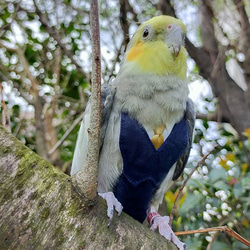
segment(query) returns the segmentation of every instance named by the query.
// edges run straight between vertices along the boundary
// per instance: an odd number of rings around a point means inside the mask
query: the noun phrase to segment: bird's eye
[[[172,25],[170,24],[166,27],[169,29],[173,28],[172,27]]]
[[[146,28],[143,32],[143,37],[146,38],[149,34],[148,28],[147,30]]]

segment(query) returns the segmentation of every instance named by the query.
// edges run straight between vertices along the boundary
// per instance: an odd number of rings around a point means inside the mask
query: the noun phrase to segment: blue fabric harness
[[[122,113],[121,116],[120,141],[119,139],[120,149],[123,160],[123,170],[114,187],[114,194],[124,207],[124,211],[135,219],[142,223],[145,219],[147,210],[150,202],[157,189],[160,185],[175,162],[179,159],[186,149],[188,141],[188,130],[185,118],[183,117],[181,121],[175,125],[170,134],[158,150],[156,150],[143,126],[133,119],[126,113]]]

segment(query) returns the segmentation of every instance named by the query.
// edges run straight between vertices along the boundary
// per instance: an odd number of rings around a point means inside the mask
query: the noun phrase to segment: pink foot
[[[102,197],[102,198],[106,200],[107,204],[107,215],[109,218],[110,219],[108,225],[109,226],[112,220],[114,212],[114,208],[118,213],[118,217],[120,215],[123,209],[123,208],[122,204],[118,201],[113,193],[114,192],[108,192],[104,193],[98,193],[98,195]]]
[[[187,248],[185,244],[179,240],[172,230],[172,229],[169,224],[169,217],[167,216],[161,216],[158,214],[157,216],[153,217],[150,224],[151,224],[151,229],[155,231],[158,228],[160,234],[167,239],[172,242],[181,250],[186,250]]]

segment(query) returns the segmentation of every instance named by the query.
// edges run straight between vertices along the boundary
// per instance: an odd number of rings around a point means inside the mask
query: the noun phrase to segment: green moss
[[[66,202],[63,201],[60,205],[59,207],[59,211],[63,211],[65,207]]]
[[[94,242],[96,238],[96,233],[93,233],[90,238],[91,242]]]
[[[77,227],[76,230],[77,234],[82,234],[83,227],[81,226]]]
[[[44,220],[48,219],[48,218],[50,214],[50,209],[51,208],[47,207],[45,208],[41,211],[40,216],[41,219],[46,219]]]
[[[29,216],[29,212],[27,212],[22,216],[21,220],[22,222],[26,220]]]
[[[9,152],[8,148],[3,148],[2,151],[4,153],[8,153]]]
[[[66,240],[64,236],[63,229],[62,231],[62,226],[61,226],[57,228],[56,227],[55,233],[53,237],[55,240],[56,238],[56,247],[58,247],[63,244]]]
[[[109,247],[110,243],[108,240],[105,240],[103,244],[104,249],[107,249]]]
[[[24,190],[20,190],[17,194],[16,196],[18,197],[18,198],[23,196],[24,192]]]
[[[0,154],[1,155],[13,154],[19,162],[17,168],[13,170],[14,175],[9,188],[3,192],[3,196],[0,195],[0,202],[7,200],[13,199],[13,194],[18,195],[21,199],[24,194],[29,194],[28,200],[31,200],[31,210],[24,213],[19,221],[25,222],[25,230],[32,230],[32,238],[30,244],[40,242],[42,237],[43,231],[48,228],[48,220],[54,212],[50,206],[51,197],[47,193],[59,192],[66,195],[68,197],[72,191],[72,199],[70,204],[68,204],[64,197],[57,197],[60,199],[54,202],[59,206],[56,208],[59,213],[62,211],[66,211],[67,216],[83,214],[88,211],[88,206],[82,206],[82,201],[77,194],[74,197],[74,192],[71,188],[70,178],[59,170],[54,167],[36,154],[31,151],[18,141],[14,139],[14,143],[1,149]],[[51,236],[56,242],[55,248],[61,249],[59,248],[69,238],[64,236],[64,229],[70,226],[65,224],[69,221],[63,216],[59,218],[61,225],[54,230]],[[73,223],[71,230],[74,230],[76,235],[82,234],[82,228],[75,229],[75,225]],[[1,234],[5,235],[8,242],[8,231],[2,232],[3,228],[1,226]],[[1,240],[6,240],[0,234],[0,249],[6,249],[9,247],[1,248]],[[86,242],[82,241],[82,246],[86,245]],[[10,240],[6,246],[10,246],[11,242]],[[16,190],[20,191],[16,194]],[[91,238],[94,239],[95,235]]]
[[[42,207],[45,203],[44,199],[40,199],[38,203],[38,207]]]
[[[51,176],[54,178],[58,177],[57,176],[57,173],[55,173]]]
[[[13,189],[9,188],[5,188],[4,190],[1,190],[1,193],[5,195],[1,198],[0,199],[0,204],[2,204],[7,201],[10,200],[14,199],[13,198],[13,193],[14,193]]]
[[[27,148],[26,146],[25,146],[13,136],[12,136],[6,131],[1,127],[0,128],[2,134],[6,134],[6,136],[3,135],[3,139],[4,138],[12,137],[13,141],[11,141],[12,143],[7,145],[3,144],[1,146],[1,151],[0,153],[1,155],[13,153],[17,158],[21,158],[23,155],[23,151],[28,149]]]
[[[77,249],[87,249],[87,242],[85,240],[79,244],[79,248]]]
[[[30,194],[29,199],[31,200],[35,200],[37,196],[38,193],[37,190],[35,191],[34,192]]]

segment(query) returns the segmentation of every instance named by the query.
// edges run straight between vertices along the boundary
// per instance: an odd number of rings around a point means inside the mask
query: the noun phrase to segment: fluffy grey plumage
[[[123,163],[121,153],[119,147],[120,121],[120,116],[121,112],[126,112],[144,126],[150,137],[153,135],[153,129],[158,126],[166,123],[166,130],[164,134],[165,140],[171,131],[175,123],[177,123],[185,113],[188,121],[189,131],[189,144],[185,153],[169,173],[156,194],[153,200],[154,207],[158,207],[161,202],[165,191],[173,179],[177,179],[183,170],[188,158],[191,146],[194,121],[194,114],[192,102],[188,97],[188,89],[186,81],[180,79],[174,76],[162,77],[164,76],[153,76],[149,75],[144,77],[126,77],[119,75],[114,81],[112,85],[103,85],[102,90],[102,109],[101,144],[98,174],[98,192],[106,192],[111,191],[122,170]],[[72,166],[71,175],[80,170],[78,166],[83,166],[86,156],[87,146],[86,142],[87,138],[87,129],[89,122],[89,103],[86,109],[86,113],[82,123],[77,142]]]
[[[121,154],[119,145],[121,121],[121,113],[126,113],[144,127],[150,139],[154,134],[154,130],[162,129],[163,133],[154,137],[158,139],[164,137],[165,141],[176,123],[180,121],[184,114],[188,125],[188,132],[189,140],[187,149],[180,158],[170,169],[167,175],[156,191],[151,189],[151,195],[144,194],[148,199],[146,204],[143,208],[143,217],[140,221],[144,219],[145,211],[148,206],[149,215],[155,213],[164,196],[164,193],[172,180],[176,180],[182,172],[189,156],[192,140],[192,136],[194,124],[194,114],[192,101],[188,99],[188,87],[185,79],[186,75],[186,53],[183,43],[185,32],[185,26],[181,21],[172,17],[164,16],[158,16],[146,22],[140,26],[130,42],[128,46],[118,75],[111,86],[104,85],[102,95],[102,111],[101,144],[98,171],[98,191],[101,197],[105,198],[108,204],[107,215],[111,220],[115,208],[120,214],[122,210],[122,205],[116,198],[112,192],[115,185],[122,188],[128,184],[121,185],[119,180],[123,169],[123,159]],[[84,118],[80,129],[75,151],[72,167],[71,174],[77,173],[84,164],[86,159],[88,136],[87,130],[89,125],[90,113],[90,104],[88,104]],[[168,224],[168,217],[157,216],[152,222],[152,229],[159,228],[160,234],[167,238],[172,240],[180,249],[185,249],[185,244],[181,243],[174,235]],[[125,205],[131,205],[138,196],[142,194],[142,189],[139,195],[136,191],[133,198],[123,201],[124,210],[127,211]],[[127,141],[131,140],[129,136],[135,135],[138,132],[133,132],[126,135]],[[119,197],[122,199],[128,196],[125,190]],[[137,157],[138,148],[135,148],[132,154]],[[126,150],[126,159],[130,156],[131,150]],[[148,203],[154,192],[154,196],[150,204]],[[128,169],[125,163],[124,168]]]

